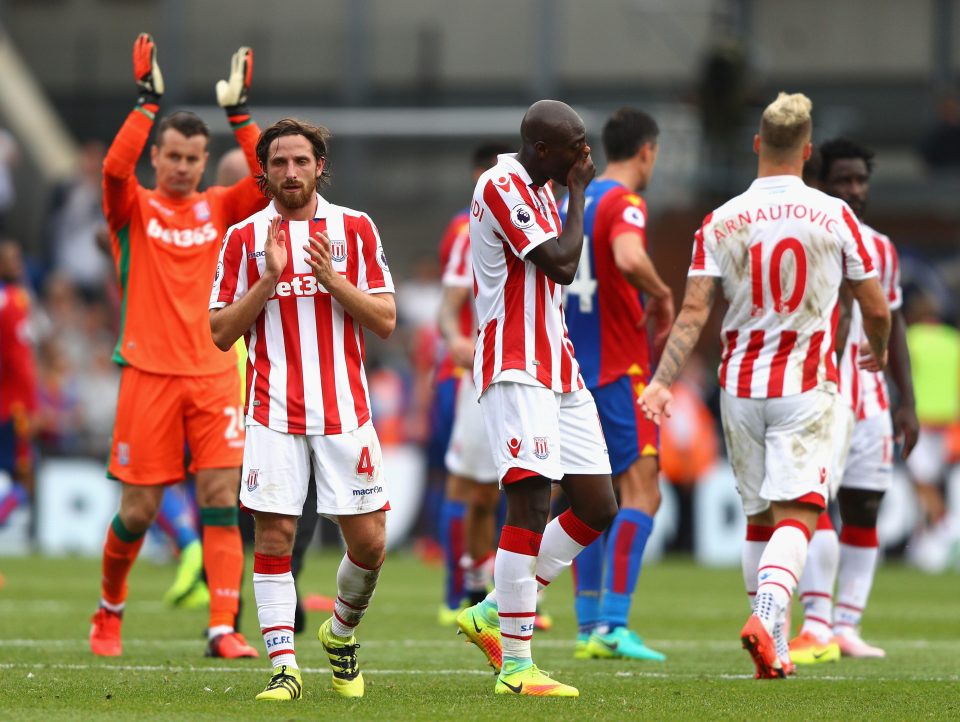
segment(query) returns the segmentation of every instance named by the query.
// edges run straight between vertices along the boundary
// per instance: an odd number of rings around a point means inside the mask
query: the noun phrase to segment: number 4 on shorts
[[[362,447],[357,465],[356,470],[358,476],[364,474],[372,478],[375,472],[375,469],[372,463],[369,446]]]

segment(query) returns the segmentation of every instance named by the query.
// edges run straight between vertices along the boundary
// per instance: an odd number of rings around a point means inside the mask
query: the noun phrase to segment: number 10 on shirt
[[[804,247],[798,239],[791,237],[780,239],[774,244],[769,263],[769,288],[775,312],[781,314],[789,314],[795,312],[799,307],[806,289],[807,261]],[[750,247],[753,308],[752,316],[763,316],[764,310],[763,246],[761,242]],[[790,295],[785,299],[782,273],[784,269],[783,258],[789,251],[794,261],[793,268],[794,274]]]

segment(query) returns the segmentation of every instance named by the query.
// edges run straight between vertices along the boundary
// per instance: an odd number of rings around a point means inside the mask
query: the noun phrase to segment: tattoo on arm
[[[672,329],[653,380],[669,387],[679,374],[700,336],[702,329],[710,314],[714,300],[719,279],[711,276],[693,276],[688,280],[682,307]]]

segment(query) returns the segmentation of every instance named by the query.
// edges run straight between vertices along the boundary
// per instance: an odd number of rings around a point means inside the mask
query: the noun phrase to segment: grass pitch
[[[86,639],[98,593],[99,561],[0,558],[6,585],[0,592],[0,711],[1,720],[293,720],[325,718],[343,720],[505,720],[521,714],[525,720],[748,719],[960,719],[960,579],[955,575],[933,577],[893,564],[879,569],[864,632],[867,639],[888,649],[887,660],[852,660],[801,669],[798,677],[781,682],[753,680],[750,657],[739,646],[738,633],[748,611],[739,571],[702,569],[685,560],[669,560],[643,570],[632,626],[669,657],[666,664],[572,660],[574,625],[569,574],[550,588],[546,604],[558,623],[552,631],[535,635],[534,650],[538,665],[580,689],[581,697],[573,700],[494,697],[494,678],[479,651],[436,623],[442,573],[401,552],[388,558],[374,602],[360,629],[360,660],[366,681],[366,698],[344,700],[331,691],[329,672],[314,634],[325,615],[309,614],[308,632],[297,638],[297,652],[304,674],[304,699],[275,706],[253,701],[270,676],[267,660],[216,660],[203,658],[206,611],[169,610],[159,601],[175,570],[142,561],[134,569],[124,626],[124,656],[112,661],[91,656]],[[333,594],[338,554],[320,553],[310,557],[300,583],[302,591]],[[258,650],[261,646],[247,568],[242,629]]]

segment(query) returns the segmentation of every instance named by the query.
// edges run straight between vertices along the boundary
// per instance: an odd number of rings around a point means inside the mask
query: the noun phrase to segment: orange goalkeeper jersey
[[[219,373],[236,364],[236,351],[221,352],[213,343],[209,326],[208,303],[222,238],[227,228],[263,208],[268,203],[251,176],[230,187],[215,186],[181,199],[172,199],[140,185],[135,175],[136,163],[147,141],[154,121],[148,110],[132,110],[110,148],[104,162],[104,211],[109,227],[122,300],[120,330],[113,361],[157,374],[197,376]],[[255,148],[260,130],[248,118],[234,124],[234,132],[252,168],[256,166]]]

